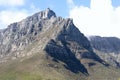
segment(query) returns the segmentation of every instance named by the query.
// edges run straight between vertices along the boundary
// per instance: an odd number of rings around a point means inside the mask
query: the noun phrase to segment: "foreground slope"
[[[98,56],[94,53],[90,44],[86,37],[76,28],[71,19],[65,19],[60,17],[56,17],[55,13],[51,10],[49,8],[45,10],[35,14],[32,16],[28,17],[20,22],[14,23],[10,25],[5,29],[0,31],[0,44],[1,42],[0,49],[0,53],[1,51],[0,58],[0,80],[82,80],[96,80],[94,79],[101,80],[108,80],[106,79],[113,80],[118,80],[120,76],[120,72],[119,69],[116,69],[110,66]]]

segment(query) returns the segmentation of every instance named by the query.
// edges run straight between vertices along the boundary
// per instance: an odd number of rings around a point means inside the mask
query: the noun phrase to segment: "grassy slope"
[[[44,55],[38,53],[34,55],[34,56],[27,59],[20,59],[12,61],[11,61],[4,63],[0,64],[0,80],[74,80],[78,78],[80,78],[78,77],[84,74],[77,74],[73,73],[68,70],[65,69],[63,65],[65,63],[59,62],[60,63],[54,62],[53,63],[51,59],[46,60],[48,59],[43,59],[45,58]]]
[[[89,72],[90,73],[91,73],[89,78],[87,79],[90,80],[119,80],[120,76],[120,69],[115,69],[114,67],[108,66],[110,67],[105,67],[105,66],[99,63],[96,63],[96,65],[88,68]]]
[[[95,66],[87,67],[89,71],[90,74],[88,78],[87,76],[85,79],[85,75],[81,74],[82,73],[77,74],[73,73],[63,67],[64,63],[60,62],[56,63],[58,62],[54,62],[49,58],[50,59],[45,59],[45,56],[42,54],[38,53],[33,56],[26,59],[22,58],[23,59],[17,59],[13,61],[11,61],[4,63],[0,64],[0,80],[79,80],[79,77],[82,80],[119,80],[120,76],[120,70],[115,69],[112,67],[106,67],[101,64],[96,62],[96,65]]]

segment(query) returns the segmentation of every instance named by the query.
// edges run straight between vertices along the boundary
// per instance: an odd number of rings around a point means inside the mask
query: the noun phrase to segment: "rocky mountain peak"
[[[104,58],[100,57],[95,53],[93,52],[94,48],[92,48],[90,43],[88,39],[79,30],[74,24],[72,19],[68,18],[57,17],[53,11],[48,8],[47,9],[37,13],[22,20],[22,21],[10,24],[7,29],[0,30],[0,76],[0,80],[10,80],[8,79],[15,80],[22,80],[26,79],[33,80],[42,80],[73,80],[101,80],[109,79],[114,80],[113,77],[111,76],[106,78],[106,77],[105,73],[111,70],[106,70],[108,66],[108,64],[101,59],[105,59]],[[109,42],[114,45],[120,42],[118,39],[117,43],[111,43],[116,40],[117,39],[113,39]],[[115,73],[113,70],[108,74],[108,72],[107,75]],[[110,50],[109,49],[104,47],[104,42],[100,42],[103,43],[103,48]],[[116,49],[120,49],[120,47],[119,43],[117,47]],[[116,64],[114,60],[116,60],[112,58],[111,62],[113,62]],[[100,78],[104,76],[105,76],[105,79]],[[97,47],[101,44],[96,43],[94,44],[98,44]],[[116,59],[120,59],[116,55]],[[94,75],[95,75],[95,79],[94,76],[93,77],[93,79],[91,75]],[[104,75],[102,76],[98,77],[96,77],[100,75]],[[113,57],[107,57],[110,59]],[[115,80],[119,79],[115,77]],[[106,43],[109,41],[104,41]],[[117,72],[115,75],[117,74],[119,75]],[[118,62],[117,65],[119,65]],[[89,77],[90,76],[90,78],[86,78]],[[115,45],[113,48],[114,49]],[[100,49],[101,51],[101,46]],[[40,78],[37,77],[39,76]],[[61,79],[58,78],[60,77]]]
[[[33,53],[38,53],[41,51],[43,51],[47,53],[46,55],[50,56],[56,60],[64,62],[66,64],[66,68],[70,69],[72,72],[76,72],[76,73],[81,71],[82,72],[88,73],[86,69],[82,63],[79,61],[82,59],[90,59],[101,62],[99,61],[101,60],[92,50],[92,48],[88,40],[79,30],[73,23],[72,19],[69,18],[65,19],[61,17],[56,17],[55,13],[51,10],[49,8],[45,10],[37,13],[31,16],[30,16],[23,20],[19,22],[14,23],[10,25],[9,26],[9,27],[4,30],[3,31],[0,35],[0,57],[1,55],[0,59],[7,56],[11,56],[8,58],[26,57],[24,56],[35,54]]]
[[[47,8],[47,9],[38,13],[38,15],[42,18],[46,18],[50,19],[52,17],[56,17],[56,14],[53,12],[55,11],[53,11],[49,8]]]

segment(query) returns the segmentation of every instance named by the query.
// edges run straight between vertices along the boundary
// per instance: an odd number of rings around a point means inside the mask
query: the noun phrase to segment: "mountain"
[[[89,39],[93,48],[94,48],[94,52],[95,52],[104,60],[109,63],[113,66],[118,67],[120,67],[120,39],[115,37],[105,37],[95,36],[91,36]]]
[[[120,77],[120,70],[115,68],[111,66],[99,57],[93,50],[91,45],[89,41],[78,29],[74,24],[72,19],[68,18],[57,17],[55,13],[51,10],[49,8],[47,9],[39,12],[33,15],[28,17],[22,21],[11,24],[6,29],[0,30],[0,80],[107,80],[105,79],[114,80],[118,80]]]

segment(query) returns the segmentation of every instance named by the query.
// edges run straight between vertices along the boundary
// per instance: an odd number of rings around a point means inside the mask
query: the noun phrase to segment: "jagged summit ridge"
[[[48,8],[45,10],[37,13],[33,16],[37,16],[36,15],[40,17],[38,18],[43,18],[43,19],[47,18],[50,19],[52,17],[56,17],[56,15],[54,11],[53,11],[49,8]]]

